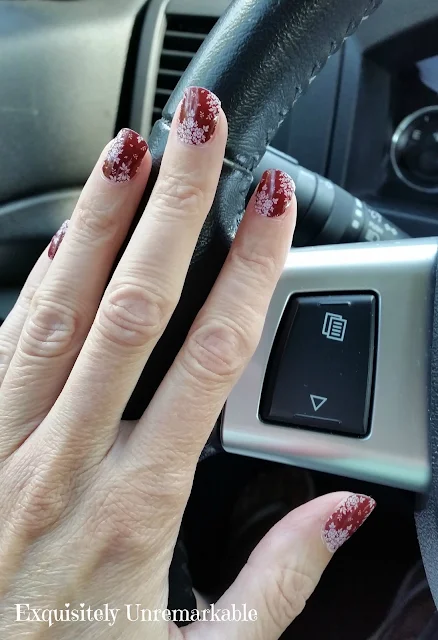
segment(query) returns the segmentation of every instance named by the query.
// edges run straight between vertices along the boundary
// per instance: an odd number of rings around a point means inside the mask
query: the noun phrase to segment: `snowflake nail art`
[[[146,142],[139,134],[128,128],[124,128],[118,134],[114,140],[108,152],[102,168],[103,173],[106,178],[113,182],[128,182],[135,176],[139,169],[148,147]]]
[[[206,89],[199,87],[188,87],[185,91],[180,111],[179,120],[177,127],[177,134],[180,140],[187,144],[197,146],[205,143],[213,136],[219,116],[220,106],[220,101],[215,94]]]
[[[359,494],[352,494],[345,499],[337,508],[327,521],[322,530],[322,537],[329,551],[333,553],[347,540],[351,537],[364,522],[375,508],[376,504],[374,499],[365,495]]]
[[[69,223],[69,219],[63,222],[63,223],[52,239],[48,249],[48,256],[52,261],[55,256],[57,251],[67,231]]]
[[[257,189],[254,207],[257,213],[266,217],[279,217],[284,213],[291,201],[295,190],[295,184],[291,177],[283,171],[271,169],[264,172]]]

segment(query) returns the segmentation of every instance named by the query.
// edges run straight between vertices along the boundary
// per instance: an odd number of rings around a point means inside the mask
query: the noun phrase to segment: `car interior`
[[[187,293],[193,313],[181,306],[149,364],[155,375],[140,381],[124,415],[138,417],[174,357],[179,343],[210,287],[212,277],[198,280],[210,259],[218,264],[243,210],[226,213],[235,187],[247,201],[264,169],[276,166],[295,179],[299,222],[289,258],[273,298],[258,351],[232,393],[199,462],[181,533],[194,588],[212,603],[234,579],[256,544],[274,523],[299,504],[328,491],[348,490],[373,496],[379,506],[363,530],[335,556],[308,605],[284,637],[297,639],[367,640],[383,624],[409,571],[419,571],[425,609],[432,615],[438,598],[438,491],[435,475],[438,451],[436,279],[438,222],[438,3],[434,0],[385,0],[362,21],[352,19],[364,0],[332,0],[334,18],[343,11],[348,38],[338,41],[339,24],[320,23],[317,10],[328,12],[329,0],[115,0],[0,0],[0,323],[8,314],[30,269],[62,222],[69,217],[99,152],[121,127],[131,127],[152,141],[150,149],[157,167],[170,114],[186,84],[201,84],[217,91],[226,112],[230,104],[230,166],[242,164],[241,179],[225,176],[230,189],[219,194],[214,216],[216,238],[204,256],[201,244],[190,274],[202,284]],[[260,144],[264,150],[247,162],[251,150],[242,137],[257,129],[255,120],[244,126],[238,119],[256,73],[264,80],[288,33],[290,37],[281,55],[287,105]],[[313,66],[309,86],[286,85],[302,66],[314,29],[318,28],[318,47],[330,56]],[[273,103],[266,88],[258,114],[266,114]],[[299,16],[306,29],[289,28]],[[255,88],[253,102],[264,90],[261,81]],[[280,8],[288,17],[278,26]]]

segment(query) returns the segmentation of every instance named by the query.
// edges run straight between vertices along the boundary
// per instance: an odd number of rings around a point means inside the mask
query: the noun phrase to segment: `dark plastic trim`
[[[39,255],[63,222],[70,218],[79,196],[80,188],[50,193],[25,199],[0,207],[0,287],[21,286]]]

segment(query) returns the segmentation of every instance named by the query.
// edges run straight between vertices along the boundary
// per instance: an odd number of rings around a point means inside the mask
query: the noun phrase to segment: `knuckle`
[[[0,338],[0,373],[2,372],[3,368],[8,366],[13,356],[15,349],[14,345],[10,342],[3,338]]]
[[[117,285],[109,292],[101,307],[98,320],[98,328],[108,341],[119,346],[143,347],[147,344],[158,339],[161,335],[176,305],[171,296],[167,297],[157,288],[151,286],[147,287],[139,284],[130,283]]]
[[[197,328],[188,338],[185,365],[191,375],[201,381],[208,382],[233,379],[241,370],[252,353],[251,340],[246,332],[236,324],[226,323],[215,323],[211,322]]]
[[[26,312],[29,308],[35,295],[36,295],[39,289],[39,283],[29,283],[21,292],[17,302],[18,307],[22,310]]]
[[[175,217],[180,218],[182,207],[188,213],[198,214],[202,209],[205,198],[203,190],[200,186],[196,185],[192,176],[182,176],[166,174],[159,178],[156,184],[154,192],[154,204],[159,210],[161,214],[167,215],[172,218]]]
[[[231,250],[231,261],[235,270],[239,273],[243,272],[245,276],[255,280],[259,283],[262,282],[271,282],[276,276],[278,269],[277,261],[273,255],[263,251],[259,248],[255,251],[247,251],[243,249],[236,248]]]
[[[313,591],[316,585],[313,579],[308,575],[295,569],[288,567],[283,567],[271,575],[272,584],[268,586],[266,600],[266,605],[269,616],[277,626],[283,629],[302,612],[306,604],[307,600]]]
[[[73,346],[81,324],[81,315],[78,309],[73,308],[67,301],[56,301],[53,295],[41,291],[34,295],[28,316],[22,336],[21,345],[22,350],[29,356],[38,356],[51,357],[63,355],[69,351]]]
[[[106,241],[115,235],[120,227],[120,204],[116,199],[108,200],[99,195],[91,196],[77,205],[74,215],[75,228],[80,236],[88,241],[94,240],[101,242]]]
[[[107,549],[115,550],[119,553],[132,553],[137,548],[143,553],[146,546],[150,547],[150,543],[155,539],[159,545],[168,538],[173,530],[175,519],[175,513],[182,513],[184,503],[181,497],[178,499],[171,490],[166,489],[157,482],[141,473],[142,487],[138,478],[132,481],[126,478],[118,478],[117,482],[112,484],[112,490],[99,501],[93,524],[94,530],[92,535],[97,535],[105,540]],[[147,539],[148,545],[144,545]]]
[[[61,520],[67,509],[71,496],[71,486],[66,482],[62,471],[54,469],[50,462],[46,464],[41,463],[24,484],[17,498],[14,519],[19,529],[31,536],[38,536],[49,530]]]
[[[147,506],[158,512],[163,510],[168,513],[175,514],[183,509],[187,500],[191,485],[185,474],[179,469],[171,469],[166,467],[165,452],[159,456],[155,455],[145,464],[143,460],[144,468],[139,472],[136,463],[130,468],[125,468],[122,478],[123,491],[129,494],[137,506],[134,511],[141,514],[141,507]]]

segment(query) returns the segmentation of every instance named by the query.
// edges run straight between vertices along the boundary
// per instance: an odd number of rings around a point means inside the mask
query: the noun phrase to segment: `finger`
[[[44,418],[62,389],[85,339],[94,318],[114,260],[136,211],[150,171],[151,159],[145,141],[137,133],[124,128],[105,149],[95,166],[82,192],[61,247],[56,236],[50,248],[50,255],[55,257],[33,300],[13,357],[0,391],[3,414],[8,420],[0,421],[0,453],[14,450]],[[22,400],[17,404],[17,395]]]
[[[20,335],[28,313],[31,302],[35,293],[43,279],[50,265],[50,261],[46,249],[34,266],[25,283],[13,308],[4,321],[0,329],[0,388],[3,381],[10,363],[15,352]]]
[[[323,496],[296,509],[275,525],[254,550],[235,582],[215,605],[216,612],[227,610],[251,611],[256,612],[244,620],[226,622],[214,620],[196,623],[186,628],[183,634],[185,640],[221,640],[277,640],[285,630],[301,612],[320,579],[334,552],[357,531],[371,513],[376,503],[372,498],[363,495],[343,493],[335,493]]]
[[[291,243],[296,217],[296,200],[293,194],[293,180],[282,172],[271,170],[264,174],[257,191],[250,202],[224,266],[208,299],[195,321],[185,343],[128,443],[127,454],[131,467],[135,460],[141,469],[147,451],[149,456],[154,450],[161,460],[165,457],[169,469],[178,469],[182,477],[190,479],[189,469],[194,469],[200,453],[229,393],[251,357],[258,343],[271,297],[283,268]]]
[[[205,89],[191,88],[186,91],[184,99],[174,119],[158,177],[144,214],[136,229],[104,295],[94,323],[79,358],[52,414],[55,418],[53,431],[61,433],[71,427],[76,433],[83,428],[90,448],[95,452],[96,438],[104,454],[116,435],[121,415],[150,354],[164,330],[178,301],[198,236],[213,201],[223,161],[227,132],[226,118],[220,108],[218,99]],[[82,455],[86,455],[82,442]]]

